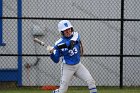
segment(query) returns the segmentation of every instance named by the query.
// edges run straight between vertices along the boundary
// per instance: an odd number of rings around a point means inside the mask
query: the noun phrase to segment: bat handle
[[[45,46],[45,43],[43,42],[41,42],[39,43],[43,46]]]

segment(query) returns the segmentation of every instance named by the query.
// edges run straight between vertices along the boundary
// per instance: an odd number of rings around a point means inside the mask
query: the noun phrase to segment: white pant
[[[90,73],[89,72],[82,63],[81,63],[74,65],[68,65],[63,63],[61,71],[61,77],[62,75],[61,80],[61,82],[59,90],[59,93],[66,93],[68,88],[69,83],[71,80],[73,76],[75,76],[87,82],[88,86],[89,89],[94,88],[96,88],[94,79],[92,77]]]

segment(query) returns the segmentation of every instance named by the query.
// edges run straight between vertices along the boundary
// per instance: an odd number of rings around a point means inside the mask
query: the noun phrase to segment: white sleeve
[[[76,41],[78,38],[78,32],[74,32],[73,34],[73,38],[72,36],[71,40]]]
[[[55,46],[56,45],[62,41],[62,38],[59,39],[59,40],[55,42]]]

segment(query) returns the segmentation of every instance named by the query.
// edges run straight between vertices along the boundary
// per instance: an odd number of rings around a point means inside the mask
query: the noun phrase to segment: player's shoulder
[[[63,38],[61,38],[55,42],[55,46],[56,45],[63,41]]]
[[[73,34],[75,35],[79,35],[79,33],[74,31]]]
[[[78,37],[79,36],[81,35],[77,32],[73,32],[73,35]]]
[[[75,31],[72,33],[77,34],[79,33]]]
[[[80,39],[80,34],[79,36],[78,32],[73,32],[73,38],[72,36],[71,40],[76,41]]]

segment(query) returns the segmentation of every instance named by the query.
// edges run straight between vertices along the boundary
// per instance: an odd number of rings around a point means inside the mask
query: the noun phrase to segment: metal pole
[[[2,15],[3,9],[3,5],[2,7],[3,0],[1,0],[0,3],[0,18],[1,16],[0,21],[0,44],[2,44],[2,28],[3,30],[2,25],[2,17],[3,13]]]
[[[5,46],[6,44],[7,43],[3,43],[3,23],[2,19],[3,13],[3,0],[0,0],[0,46]]]
[[[18,24],[17,22],[18,29],[17,27],[18,33],[18,86],[22,86],[22,55],[21,57],[22,53],[22,18],[21,20],[22,14],[22,0],[17,0],[18,5],[17,9],[19,9],[17,11],[18,15],[17,13],[18,17],[18,20],[17,18]]]
[[[121,30],[120,43],[120,87],[122,90],[123,86],[123,36],[124,22],[124,0],[121,0]]]

